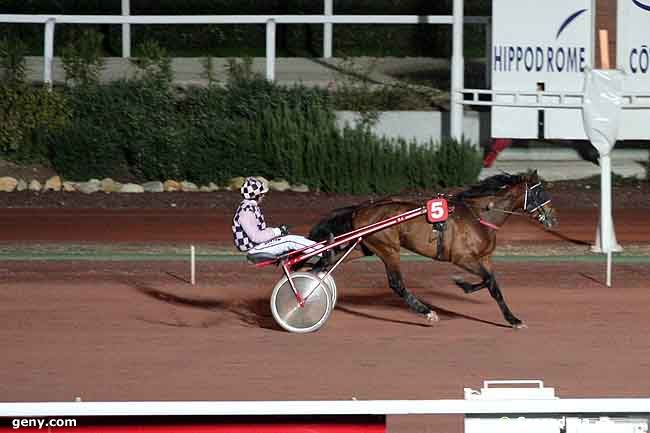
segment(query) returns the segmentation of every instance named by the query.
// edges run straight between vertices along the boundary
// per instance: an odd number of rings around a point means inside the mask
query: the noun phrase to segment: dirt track
[[[410,287],[437,310],[442,321],[429,327],[406,309],[400,300],[387,289],[382,267],[377,261],[350,264],[336,276],[340,291],[339,306],[325,327],[315,334],[291,335],[277,328],[267,307],[270,290],[278,276],[277,269],[252,271],[246,263],[199,263],[199,286],[187,285],[187,264],[174,263],[34,263],[6,262],[2,266],[3,279],[0,294],[0,344],[4,349],[0,379],[0,394],[5,401],[69,401],[80,395],[85,400],[178,400],[409,399],[462,398],[462,387],[480,388],[483,379],[542,379],[563,397],[647,396],[650,382],[647,264],[616,266],[615,289],[602,286],[602,265],[562,263],[498,263],[498,273],[503,291],[511,307],[530,327],[520,332],[507,328],[495,304],[486,292],[466,296],[448,279],[453,271],[446,265],[417,262],[406,262],[404,269]],[[458,432],[460,417],[399,417],[389,419],[391,432]]]

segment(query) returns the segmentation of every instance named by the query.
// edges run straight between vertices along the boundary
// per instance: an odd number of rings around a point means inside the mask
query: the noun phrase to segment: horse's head
[[[544,187],[536,171],[522,176],[523,186],[522,190],[523,194],[523,210],[536,220],[543,224],[545,228],[550,229],[558,224],[555,212],[551,205],[551,200]]]
[[[491,224],[501,225],[510,214],[521,214],[521,210],[541,223],[547,228],[551,228],[557,224],[554,210],[551,206],[550,200],[536,171],[515,175],[507,173],[498,174],[487,178],[456,195],[456,200],[460,202],[468,201],[473,204],[468,208],[479,209],[492,216]],[[500,219],[494,215],[501,215]]]

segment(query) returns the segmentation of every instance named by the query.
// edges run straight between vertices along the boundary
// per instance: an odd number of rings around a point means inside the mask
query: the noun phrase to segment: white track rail
[[[463,96],[458,99],[462,105],[475,106],[523,107],[524,108],[551,108],[582,109],[584,102],[584,94],[581,92],[535,92],[513,91],[490,90],[480,89],[462,89],[459,93]],[[650,93],[627,93],[623,95],[622,109],[650,109]]]
[[[462,414],[600,414],[618,414],[650,416],[650,398],[603,398],[599,399],[516,399],[487,401],[457,400],[414,400],[320,401],[159,401],[91,402],[45,402],[23,403],[0,403],[0,417],[16,417],[108,416],[223,416],[308,415],[355,415]]]
[[[49,19],[53,19],[60,24],[165,24],[169,25],[186,24],[264,24],[271,20],[279,24],[323,24],[327,23],[336,24],[452,24],[452,16],[448,15],[327,15],[187,15],[124,15],[78,15],[0,14],[0,22],[13,23],[29,23],[44,24]],[[488,22],[486,17],[466,17],[466,23],[473,23]]]

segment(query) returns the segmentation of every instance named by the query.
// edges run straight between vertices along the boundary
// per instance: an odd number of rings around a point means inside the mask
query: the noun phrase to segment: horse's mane
[[[478,183],[456,194],[455,197],[460,200],[467,198],[475,198],[495,195],[505,189],[524,182],[528,175],[526,174],[519,174],[515,175],[507,173],[503,173],[489,177]]]

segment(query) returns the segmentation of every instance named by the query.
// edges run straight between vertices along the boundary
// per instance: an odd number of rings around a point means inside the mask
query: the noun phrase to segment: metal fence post
[[[451,137],[457,140],[461,140],[463,135],[463,113],[462,96],[460,92],[464,86],[464,68],[463,45],[463,27],[464,23],[463,14],[464,16],[463,0],[453,0],[453,6],[452,29],[453,35],[451,67],[451,100],[450,127]]]
[[[274,19],[269,19],[266,24],[266,76],[267,80],[271,81],[275,81],[275,71],[276,49],[276,23]]]
[[[325,23],[323,31],[323,58],[332,58],[333,36],[333,23]],[[324,0],[324,16],[333,16],[333,0]]]
[[[122,23],[122,58],[131,58],[131,26],[127,23]],[[122,0],[122,16],[126,17],[130,16],[130,0]]]
[[[53,84],[52,73],[52,66],[54,54],[53,55],[54,47],[54,36],[55,24],[56,20],[53,18],[49,18],[45,24],[44,49],[44,72],[43,78],[44,84],[51,89]]]

